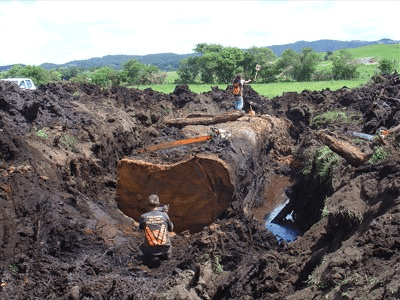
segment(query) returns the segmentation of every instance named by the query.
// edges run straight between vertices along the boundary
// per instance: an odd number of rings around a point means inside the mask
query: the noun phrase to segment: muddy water
[[[263,194],[264,202],[262,206],[252,211],[256,219],[265,224],[267,230],[271,231],[279,240],[284,240],[288,242],[294,241],[298,237],[298,232],[294,228],[294,226],[282,225],[273,222],[274,219],[285,206],[289,200],[285,193],[286,188],[290,187],[292,183],[291,179],[287,176],[283,176],[275,175],[267,183],[266,187]],[[290,214],[286,219],[291,220]]]

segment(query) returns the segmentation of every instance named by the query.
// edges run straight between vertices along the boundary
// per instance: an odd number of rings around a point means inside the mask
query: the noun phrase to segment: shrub
[[[356,61],[352,56],[349,51],[345,50],[340,50],[338,54],[332,56],[332,59],[331,57],[333,67],[332,72],[334,76],[335,79],[343,79],[348,80],[356,78],[360,77],[359,76],[359,72],[357,72],[358,66]]]
[[[311,79],[311,81],[327,81],[332,79],[333,77],[332,71],[330,70],[317,70],[312,74]]]
[[[90,82],[89,75],[86,71],[85,73],[78,74],[77,76],[71,78],[69,81],[75,83],[88,83]]]
[[[90,75],[90,79],[92,83],[99,85],[103,87],[108,87],[118,85],[120,84],[120,77],[118,71],[115,70],[109,67],[102,67],[97,70],[91,73]]]
[[[395,59],[391,59],[383,58],[383,59],[379,61],[378,68],[380,72],[382,75],[387,74],[393,74],[398,66],[398,61]]]

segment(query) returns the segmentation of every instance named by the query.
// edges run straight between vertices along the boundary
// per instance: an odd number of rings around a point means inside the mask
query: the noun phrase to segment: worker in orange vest
[[[139,220],[139,229],[144,230],[145,236],[145,241],[139,246],[145,257],[161,255],[168,259],[172,257],[171,241],[168,233],[173,231],[173,224],[168,215],[168,206],[159,207],[159,197],[156,195],[151,195],[148,199],[148,204],[151,210],[148,213],[142,214]]]

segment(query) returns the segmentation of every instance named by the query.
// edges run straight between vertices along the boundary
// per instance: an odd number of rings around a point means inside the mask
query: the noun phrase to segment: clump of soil
[[[143,236],[137,229],[137,223],[119,210],[115,199],[117,190],[116,167],[121,158],[134,156],[138,149],[149,145],[184,138],[180,127],[164,125],[165,119],[204,115],[220,115],[234,108],[230,87],[223,91],[213,87],[209,93],[195,94],[185,85],[177,86],[172,94],[118,87],[102,89],[94,85],[57,82],[45,85],[34,91],[22,90],[8,82],[0,82],[0,298],[5,299],[310,299],[398,299],[400,295],[399,278],[400,244],[398,235],[400,227],[400,193],[399,132],[393,132],[383,139],[363,140],[352,137],[347,132],[361,132],[373,135],[381,128],[391,129],[400,124],[400,80],[397,74],[377,78],[367,86],[352,89],[293,92],[267,101],[247,85],[245,91],[245,111],[251,106],[256,114],[282,118],[291,122],[290,138],[274,133],[259,166],[265,168],[255,175],[253,185],[262,184],[252,211],[240,209],[241,194],[237,193],[232,204],[216,221],[195,234],[185,231],[173,236],[173,259],[144,264],[139,249]],[[291,222],[283,218],[290,213],[302,234],[292,244],[278,239],[266,229],[259,209],[266,207],[272,184],[278,176],[289,177],[286,195],[290,200],[280,221]],[[324,146],[315,134],[321,130],[350,143],[378,160],[354,166],[341,156],[324,174],[318,167],[314,152]],[[339,119],[322,124],[314,122],[314,117],[333,110],[351,115],[354,122],[346,123]],[[161,154],[163,160],[175,161],[177,153],[146,153],[153,161]],[[200,152],[207,144],[184,148],[187,153]]]

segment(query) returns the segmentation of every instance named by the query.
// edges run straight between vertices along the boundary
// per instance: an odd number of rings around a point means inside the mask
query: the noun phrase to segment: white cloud
[[[197,43],[213,43],[242,48],[258,47],[293,43],[300,40],[312,41],[320,39],[353,40],[375,40],[383,38],[400,39],[398,32],[400,25],[398,14],[400,7],[400,1],[110,1],[40,1],[0,1],[0,25],[2,29],[2,49],[0,59],[0,65],[20,63],[38,65],[45,62],[64,63],[69,61],[116,54],[140,55],[169,52],[180,54],[190,53]],[[27,34],[31,30],[34,34]]]

